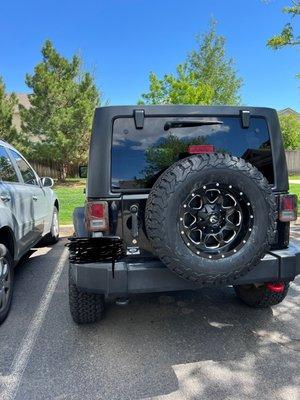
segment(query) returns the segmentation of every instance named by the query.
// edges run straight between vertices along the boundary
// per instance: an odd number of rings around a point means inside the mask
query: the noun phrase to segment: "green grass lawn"
[[[85,187],[85,180],[79,179],[69,179],[64,183],[55,183],[54,190],[58,197],[60,204],[60,225],[67,225],[72,224],[72,215],[75,207],[81,206],[84,204],[85,198],[83,191]],[[290,193],[298,194],[298,215],[300,215],[300,184],[294,184],[290,183]],[[297,178],[293,177],[293,179],[300,179],[300,175]]]
[[[61,225],[67,225],[72,224],[72,218],[73,212],[75,207],[82,206],[85,200],[85,195],[83,192],[84,188],[84,184],[73,184],[68,180],[66,184],[57,184],[54,186],[54,190],[59,200],[60,205],[60,209],[59,216]]]
[[[298,197],[298,216],[300,216],[300,184],[290,184],[289,187],[289,192],[293,194],[296,194]]]
[[[300,180],[300,175],[290,175],[289,178],[289,180]]]

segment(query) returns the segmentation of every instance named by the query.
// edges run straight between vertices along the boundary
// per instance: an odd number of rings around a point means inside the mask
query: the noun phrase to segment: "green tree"
[[[300,2],[295,0],[291,0],[291,5],[283,8],[283,13],[288,14],[291,18],[291,22],[285,24],[280,33],[274,36],[268,40],[267,44],[270,48],[275,49],[279,49],[288,46],[295,46],[300,44],[300,36],[294,33],[294,28],[293,24],[295,20],[300,14]]]
[[[6,92],[6,88],[2,77],[0,77],[0,139],[4,140],[18,148],[19,150],[23,151],[25,146],[25,136],[20,133],[13,124],[13,115],[15,111],[18,106],[18,101],[16,96],[14,93],[8,94]]]
[[[282,134],[283,136],[284,146],[286,150],[295,150],[300,149],[300,122],[298,117],[297,119],[297,116],[291,114],[289,115],[280,115],[279,117]]]
[[[145,176],[145,180],[151,177],[156,173],[167,168],[175,162],[179,160],[181,155],[187,154],[187,148],[191,145],[200,145],[205,144],[206,138],[201,136],[191,139],[183,140],[171,134],[164,138],[158,145],[154,145],[146,149],[145,154],[147,166],[141,173]]]
[[[27,110],[22,107],[22,127],[31,137],[36,139],[32,147],[33,149],[32,157],[44,161],[51,159],[57,162],[59,170],[59,177],[62,181],[66,178],[69,166],[74,163],[84,162],[86,158],[94,109],[99,103],[100,99],[98,91],[91,73],[83,72],[81,67],[82,61],[80,57],[75,55],[69,60],[59,54],[48,39],[42,49],[42,61],[37,64],[32,75],[26,74],[26,83],[33,93],[29,97],[31,107]]]
[[[149,92],[142,94],[139,104],[201,104],[205,105],[218,104],[225,104],[234,105],[240,102],[239,91],[243,82],[237,75],[234,65],[233,59],[227,58],[225,48],[225,38],[217,34],[216,29],[216,22],[212,21],[208,32],[203,35],[197,37],[197,49],[189,53],[185,61],[177,66],[176,70],[176,74],[165,74],[163,78],[159,79],[155,73],[151,72],[149,76]]]

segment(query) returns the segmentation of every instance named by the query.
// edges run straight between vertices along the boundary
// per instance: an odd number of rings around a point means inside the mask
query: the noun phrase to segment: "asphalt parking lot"
[[[180,400],[209,399],[271,399],[291,400],[300,398],[300,278],[293,283],[288,297],[281,305],[268,310],[255,310],[242,305],[236,298],[231,288],[213,289],[203,289],[197,292],[168,293],[135,296],[126,308],[108,303],[105,319],[97,324],[88,326],[76,326],[72,321],[69,313],[67,291],[67,251],[65,247],[66,239],[62,239],[56,246],[36,249],[15,271],[15,293],[10,315],[0,329],[0,396],[1,400],[14,399],[103,399],[107,400],[148,399]],[[300,232],[293,233],[300,238]]]

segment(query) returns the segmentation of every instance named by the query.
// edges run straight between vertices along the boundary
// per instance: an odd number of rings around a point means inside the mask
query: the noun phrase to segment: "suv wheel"
[[[218,153],[192,156],[179,161],[166,170],[155,183],[148,198],[146,208],[146,225],[148,236],[156,253],[168,268],[182,277],[201,285],[229,284],[252,269],[268,251],[274,239],[276,216],[276,201],[270,185],[263,175],[252,165],[240,158]]]
[[[0,257],[0,325],[4,321],[8,314],[10,307],[12,298],[13,286],[13,277],[14,273],[13,268],[13,261],[9,251],[3,244],[0,244],[0,252],[2,253]]]
[[[256,285],[252,284],[248,285],[239,285],[234,287],[237,297],[249,306],[256,308],[267,308],[278,304],[282,302],[285,298],[288,292],[289,287],[289,283],[286,282],[282,284],[282,290],[274,290],[273,285],[268,284]]]
[[[69,268],[69,302],[70,310],[73,320],[78,324],[84,324],[97,322],[103,318],[105,305],[104,296],[102,295],[83,292],[79,291],[75,283],[72,273],[71,268]]]
[[[59,240],[59,225],[58,210],[55,205],[53,209],[53,214],[51,228],[50,232],[44,237],[43,241],[45,244],[49,244],[49,245],[57,243]]]

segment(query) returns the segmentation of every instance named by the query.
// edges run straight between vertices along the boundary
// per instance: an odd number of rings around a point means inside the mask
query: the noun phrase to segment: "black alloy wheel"
[[[7,259],[1,257],[0,262],[0,313],[6,308],[9,300],[11,287],[10,271],[9,266]]]
[[[216,182],[205,185],[193,190],[181,205],[179,214],[180,218],[180,222],[179,227],[181,236],[186,245],[195,253],[199,256],[213,259],[224,258],[236,253],[247,241],[253,228],[253,211],[250,203],[246,195],[237,188],[232,185],[226,185]]]
[[[4,245],[0,244],[1,248],[0,249],[1,254],[0,259],[0,324],[3,322],[8,314],[10,307],[12,298],[13,286],[13,264],[12,259],[8,250]]]

